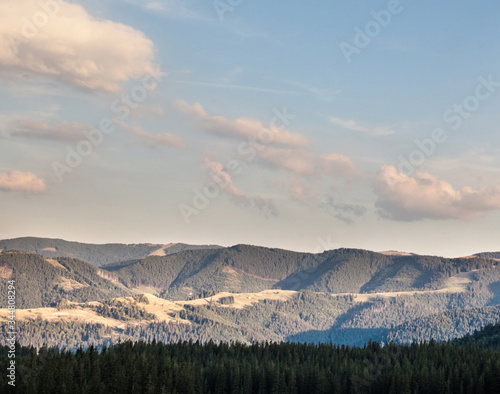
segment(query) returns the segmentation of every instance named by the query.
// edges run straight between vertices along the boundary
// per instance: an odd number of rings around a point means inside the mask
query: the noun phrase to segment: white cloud
[[[178,136],[169,133],[155,134],[149,132],[137,126],[131,126],[119,120],[115,119],[114,118],[113,122],[121,127],[125,130],[139,137],[139,141],[145,146],[149,148],[154,148],[158,146],[170,147],[177,148],[184,148],[186,144],[183,139]]]
[[[0,173],[0,191],[19,191],[29,193],[38,193],[42,192],[46,190],[46,188],[44,180],[39,178],[34,173],[17,171],[14,170],[9,173]]]
[[[181,111],[197,120],[202,128],[206,131],[222,137],[244,140],[255,139],[253,140],[264,139],[270,139],[269,136],[273,136],[271,143],[285,146],[300,147],[304,147],[310,144],[309,139],[300,134],[276,127],[270,124],[264,124],[258,120],[243,117],[232,120],[227,119],[222,116],[212,116],[207,113],[201,104],[197,103],[190,105],[182,100],[177,100],[176,104]]]
[[[153,42],[141,32],[123,24],[107,20],[99,20],[89,15],[81,5],[59,1],[51,3],[56,5],[49,14],[39,5],[47,3],[30,0],[1,0],[0,5],[0,74],[5,76],[50,78],[88,89],[115,92],[120,90],[122,84],[132,78],[139,78],[154,69],[153,62],[154,57]]]
[[[342,119],[335,117],[329,117],[330,123],[340,126],[349,130],[361,132],[374,136],[383,136],[392,135],[396,133],[394,129],[387,127],[369,127],[361,124],[353,120]]]
[[[376,204],[383,216],[396,220],[405,221],[428,219],[451,219],[466,220],[475,218],[489,211],[500,210],[500,185],[484,187],[475,190],[467,186],[457,190],[449,183],[431,174],[424,172],[417,172],[413,178],[398,172],[394,166],[384,165],[379,172],[374,185],[374,190],[378,197]]]

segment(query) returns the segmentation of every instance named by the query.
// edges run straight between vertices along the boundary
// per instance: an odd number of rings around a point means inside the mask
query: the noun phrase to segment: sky
[[[380,1],[332,2],[220,0],[111,0],[107,1],[1,0],[0,9],[0,239],[28,236],[57,238],[85,242],[220,244],[226,246],[242,243],[302,251],[317,251],[345,247],[375,250],[395,250],[452,257],[500,249],[500,67],[498,1]]]

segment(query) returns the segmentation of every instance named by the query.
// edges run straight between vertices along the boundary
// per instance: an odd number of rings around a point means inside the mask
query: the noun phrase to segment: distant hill
[[[246,245],[237,245],[232,247],[207,250],[189,250],[162,257],[152,256],[138,260],[102,267],[117,275],[125,286],[134,287],[147,286],[155,289],[169,299],[186,299],[190,296],[212,292],[256,292],[272,288],[288,290],[310,290],[318,292],[341,293],[369,293],[385,291],[425,290],[438,289],[447,278],[459,273],[493,266],[496,262],[485,259],[448,259],[432,256],[404,255],[387,255],[363,250],[349,249],[338,249],[318,254],[304,253]]]
[[[18,251],[0,252],[0,276],[5,280],[11,278],[15,280],[16,294],[16,308],[32,308],[52,306],[63,299],[74,301],[98,301],[132,294],[132,292],[113,282],[110,274],[90,264],[80,260],[70,258],[48,259],[39,255]],[[7,300],[5,296],[0,302],[5,309]]]
[[[326,256],[303,253],[245,245],[237,245],[232,247],[206,250],[189,250],[162,257],[152,256],[136,261],[103,267],[118,276],[127,287],[149,286],[164,292],[167,297],[173,299],[185,299],[193,294],[197,295],[206,292],[255,292],[272,288],[278,282],[299,269],[307,267],[313,267]]]
[[[217,248],[219,246],[213,245],[199,245],[177,244],[162,245],[160,244],[91,244],[67,241],[60,239],[54,239],[30,237],[24,237],[15,239],[3,240],[0,241],[0,251],[14,250],[18,250],[41,255],[52,258],[57,257],[71,257],[86,261],[98,266],[115,263],[123,261],[144,258],[150,254],[155,253],[162,255],[166,255],[189,249]]]

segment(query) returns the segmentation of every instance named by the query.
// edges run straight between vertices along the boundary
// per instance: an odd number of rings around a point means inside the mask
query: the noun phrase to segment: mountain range
[[[361,346],[369,340],[404,343],[434,339],[444,341],[470,334],[486,325],[500,321],[500,253],[485,253],[453,259],[404,253],[379,253],[356,249],[338,249],[316,254],[245,245],[232,246],[172,244],[117,244],[95,245],[49,239],[29,237],[0,241],[0,278],[16,280],[16,300],[19,340],[21,344],[39,346],[45,343],[68,347],[110,344],[129,338],[170,342],[178,340],[257,341],[331,342]],[[6,329],[6,298],[1,301],[0,319],[2,330]]]

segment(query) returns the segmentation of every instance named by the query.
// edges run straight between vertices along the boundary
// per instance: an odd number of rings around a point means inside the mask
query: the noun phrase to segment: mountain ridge
[[[16,305],[19,309],[19,339],[23,344],[40,346],[44,343],[61,344],[73,348],[80,343],[101,345],[129,339],[166,341],[189,340],[240,341],[248,343],[267,340],[282,341],[330,342],[362,345],[369,340],[405,342],[431,339],[448,340],[471,332],[500,318],[500,267],[497,260],[478,257],[449,259],[435,256],[384,254],[360,249],[344,248],[313,254],[241,244],[228,247],[187,249],[166,255],[151,254],[151,250],[169,250],[172,246],[150,244],[141,257],[107,264],[99,267],[88,262],[70,257],[49,257],[21,251],[0,252],[0,279],[16,279]],[[5,330],[6,303],[1,299],[0,328]],[[82,252],[76,244],[76,250],[65,250],[73,255]],[[129,256],[126,250],[113,255]]]

